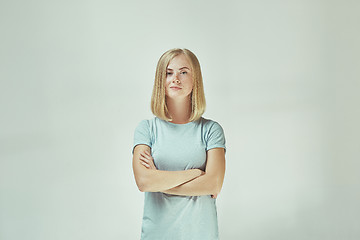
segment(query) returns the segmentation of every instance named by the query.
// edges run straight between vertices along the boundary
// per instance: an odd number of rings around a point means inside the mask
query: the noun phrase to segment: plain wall
[[[359,124],[360,8],[359,1],[312,1],[308,0],[242,1],[19,1],[2,0],[0,4],[0,111],[0,240],[57,240],[140,239],[144,195],[136,187],[131,168],[133,135],[136,125],[143,119],[153,118],[149,106],[156,64],[162,53],[171,48],[180,47],[188,48],[196,54],[202,67],[208,109],[203,116],[217,121],[224,127],[227,143],[227,168],[223,189],[217,200],[220,239],[273,240],[354,240],[360,238]]]

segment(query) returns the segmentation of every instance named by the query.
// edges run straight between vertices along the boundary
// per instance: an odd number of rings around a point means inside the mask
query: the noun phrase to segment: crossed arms
[[[177,195],[190,196],[211,195],[214,199],[219,194],[222,187],[225,171],[225,153],[223,148],[215,148],[207,151],[207,160],[206,167],[204,172],[199,169],[192,169],[180,171],[169,171],[157,170],[155,166],[150,152],[151,150],[149,146],[145,145],[137,145],[134,150],[133,159],[133,169],[136,183],[140,191],[145,192],[160,192]]]

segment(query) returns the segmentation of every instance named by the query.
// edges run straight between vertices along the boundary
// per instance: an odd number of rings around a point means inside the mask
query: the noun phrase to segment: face
[[[170,61],[168,66],[166,76],[165,89],[166,97],[174,99],[180,99],[184,98],[189,97],[192,91],[193,87],[193,83],[191,66],[188,60],[185,55],[182,54],[177,56]]]

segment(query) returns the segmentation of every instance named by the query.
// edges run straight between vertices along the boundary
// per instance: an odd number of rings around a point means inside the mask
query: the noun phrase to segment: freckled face
[[[193,88],[193,83],[191,66],[188,60],[185,55],[181,54],[172,59],[169,63],[167,70],[165,86],[165,91],[166,97],[174,99],[179,99],[188,97],[191,93]]]

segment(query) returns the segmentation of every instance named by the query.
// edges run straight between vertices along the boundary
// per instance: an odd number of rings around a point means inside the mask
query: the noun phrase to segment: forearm
[[[223,180],[218,177],[209,174],[205,174],[201,176],[190,181],[170,189],[163,191],[165,193],[177,195],[190,196],[212,195],[219,194],[220,191],[222,186],[222,181]]]
[[[175,187],[190,181],[198,177],[202,174],[202,171],[198,169],[192,169],[181,171],[172,171],[152,170],[144,169],[144,174],[142,174],[142,178],[140,179],[138,184],[140,191],[145,192],[162,192],[167,189],[171,189]]]
[[[167,171],[157,170],[154,165],[153,160],[150,154],[150,148],[144,145],[139,145],[134,148],[133,163],[133,167],[135,179],[137,185],[140,191],[145,192],[156,192],[163,191],[167,189],[170,189],[182,184],[202,175],[204,173],[199,169],[192,169],[181,171]],[[139,159],[144,158],[144,154],[147,150],[149,153],[147,154],[149,161],[146,162],[149,164],[143,164],[145,163]]]

